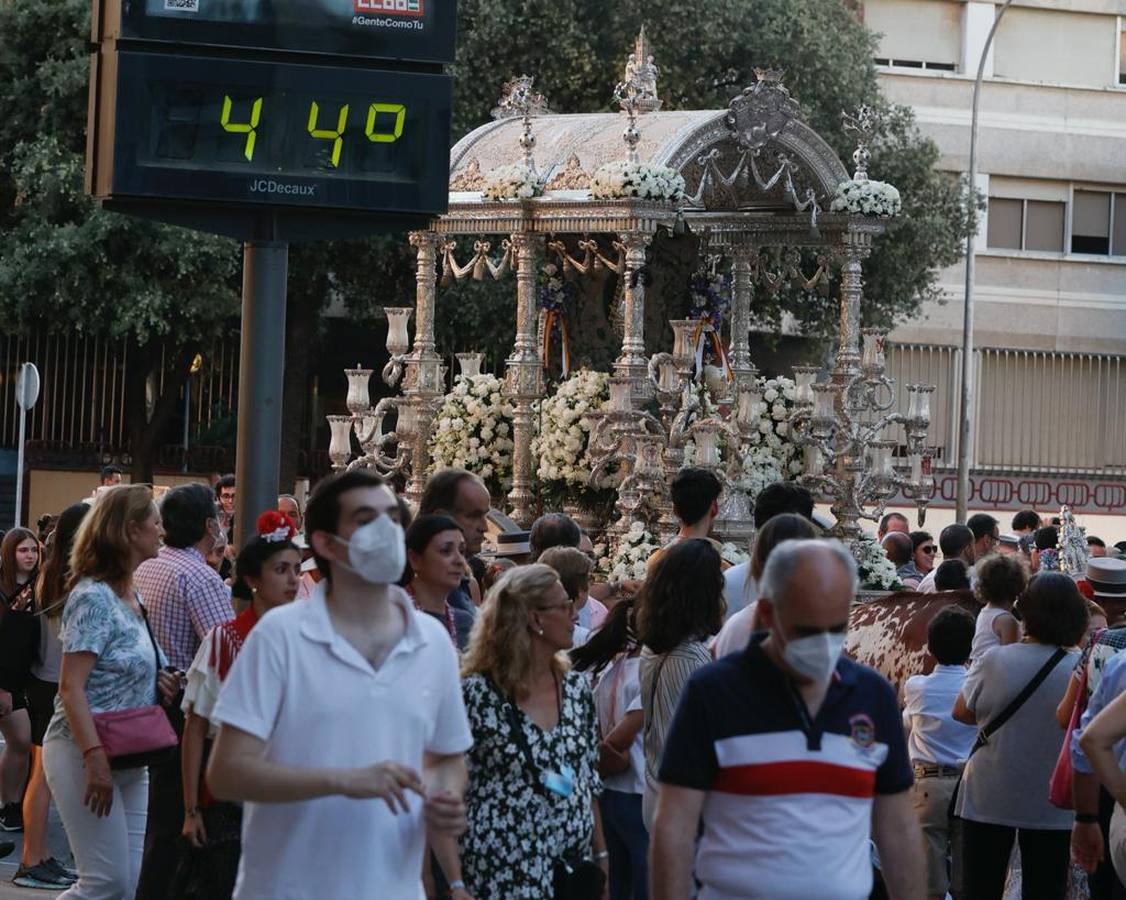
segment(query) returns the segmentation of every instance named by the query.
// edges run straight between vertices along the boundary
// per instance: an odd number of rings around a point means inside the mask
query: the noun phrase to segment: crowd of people
[[[1004,536],[995,517],[979,513],[933,537],[892,513],[881,520],[877,537],[908,589],[937,596],[926,631],[934,667],[897,684],[843,653],[858,587],[857,566],[846,546],[822,533],[809,492],[792,482],[769,485],[756,498],[750,562],[728,567],[711,535],[723,487],[709,470],[686,467],[669,486],[679,533],[650,558],[643,581],[605,580],[598,574],[590,537],[568,516],[549,510],[526,532],[495,536],[488,549],[491,497],[479,477],[454,468],[432,474],[417,509],[370,471],[349,471],[319,482],[307,505],[285,493],[236,555],[231,543],[235,478],[172,488],[160,496],[109,471],[93,497],[40,524],[44,534],[12,528],[0,544],[0,829],[25,832],[16,885],[62,892],[66,900],[277,900],[284,897],[493,898],[919,898],[1122,898],[1126,865],[1126,656],[1126,564],[1119,549],[1094,538],[1085,579],[1059,572],[1058,528],[1022,511]],[[50,855],[46,821],[55,802],[73,858]]]

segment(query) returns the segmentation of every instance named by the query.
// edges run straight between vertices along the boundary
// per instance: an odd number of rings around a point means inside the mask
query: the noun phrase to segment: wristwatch
[[[1099,820],[1097,813],[1079,813],[1077,812],[1074,818],[1077,823],[1088,824],[1098,824]]]
[[[459,879],[449,883],[448,887],[449,891],[460,890],[465,890],[465,884],[463,880]]]

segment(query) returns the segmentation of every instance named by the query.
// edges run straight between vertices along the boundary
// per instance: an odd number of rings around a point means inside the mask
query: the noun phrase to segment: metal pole
[[[285,324],[288,245],[280,242],[248,241],[244,247],[243,304],[242,308],[236,474],[237,479],[235,511],[236,545],[241,548],[255,532],[255,522],[262,512],[276,507],[278,487],[285,346]]]
[[[23,486],[24,477],[26,424],[27,410],[21,405],[20,410],[17,464],[17,473],[14,518],[14,527],[20,527],[22,518]]]
[[[184,454],[182,466],[182,473],[187,474],[189,467],[188,459],[189,447],[189,434],[191,373],[190,372],[185,382],[184,420],[183,437],[183,444]]]
[[[961,372],[960,412],[958,435],[958,466],[956,508],[956,521],[966,522],[970,493],[970,471],[973,436],[973,297],[975,266],[977,147],[979,119],[979,104],[986,60],[1000,21],[1012,0],[1005,0],[995,18],[982,49],[975,82],[972,103],[968,185],[968,202],[975,215],[975,226],[966,236],[964,309]]]

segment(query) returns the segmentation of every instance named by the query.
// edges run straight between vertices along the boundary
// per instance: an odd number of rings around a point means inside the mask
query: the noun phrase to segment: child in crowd
[[[948,806],[961,769],[976,737],[976,728],[956,722],[950,715],[966,676],[966,667],[974,635],[974,619],[969,613],[954,604],[939,611],[928,626],[928,649],[938,663],[931,675],[917,675],[908,679],[904,687],[904,724],[908,734],[908,749],[914,769],[913,804],[924,834],[928,879],[928,898],[940,900],[945,897],[949,886],[947,862],[949,853]]]

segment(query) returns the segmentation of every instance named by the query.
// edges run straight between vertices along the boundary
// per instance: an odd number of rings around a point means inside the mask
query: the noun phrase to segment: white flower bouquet
[[[545,187],[544,180],[533,170],[522,163],[495,168],[486,174],[483,194],[487,199],[497,201],[529,199],[543,195]]]
[[[633,198],[676,202],[684,198],[685,184],[683,177],[677,171],[665,166],[619,160],[604,164],[595,171],[591,183],[591,198],[603,200]]]
[[[776,482],[793,478],[803,471],[803,463],[800,448],[793,440],[790,432],[792,415],[796,407],[796,386],[794,380],[784,377],[760,379],[759,387],[763,398],[756,408],[757,422],[750,432],[741,449],[742,469],[735,483],[753,498],[765,487]]]
[[[553,507],[569,501],[583,503],[593,491],[589,486],[592,465],[588,452],[590,424],[586,414],[603,410],[609,399],[608,374],[580,368],[560,383],[554,394],[541,402],[539,432],[532,440],[532,456],[538,461],[536,473],[543,495]]]
[[[888,559],[884,550],[873,538],[867,535],[862,536],[851,543],[850,549],[857,563],[861,589],[872,590],[898,591],[905,589],[898,576],[896,566]]]
[[[603,561],[603,574],[616,579],[624,579],[643,580],[646,575],[646,564],[650,556],[660,548],[660,542],[639,522],[635,522],[621,540],[616,553]]]
[[[513,445],[512,435],[513,405],[502,393],[502,380],[488,373],[469,377],[458,376],[453,388],[445,397],[432,428],[429,448],[432,470],[445,467],[459,467],[475,473],[484,480],[495,498],[510,487],[512,469]]]
[[[898,215],[901,209],[901,199],[898,190],[889,183],[870,180],[849,180],[839,184],[830,205],[830,212],[864,216],[893,217]]]

